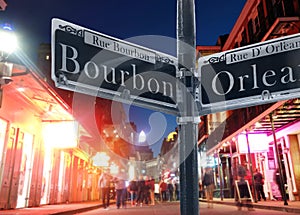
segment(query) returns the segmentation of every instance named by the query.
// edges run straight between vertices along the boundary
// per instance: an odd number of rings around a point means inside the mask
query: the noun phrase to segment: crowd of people
[[[162,180],[158,183],[155,183],[155,179],[151,177],[145,176],[140,176],[139,179],[131,180],[128,187],[128,191],[129,191],[131,196],[130,199],[131,201],[131,205],[140,206],[144,204],[151,205],[155,205],[155,201],[161,201],[159,202],[170,201],[179,200],[179,185],[176,181],[168,180]]]
[[[246,165],[238,165],[235,170],[236,178],[233,184],[235,194],[234,194],[238,209],[240,211],[244,205],[250,210],[254,210],[252,204],[254,197],[258,201],[262,200],[266,201],[266,198],[263,187],[264,183],[264,177],[260,170],[256,169],[252,176],[250,170],[246,168]],[[207,208],[213,208],[213,195],[215,183],[214,178],[214,174],[211,167],[206,167],[203,175],[201,179],[201,183],[199,183],[199,191],[201,191],[200,197],[204,195],[205,190],[205,197],[207,200]]]
[[[101,196],[102,202],[104,209],[108,209],[110,202],[110,187],[113,182],[116,194],[116,204],[117,208],[126,208],[127,199],[129,200],[132,206],[154,205],[156,201],[164,202],[165,201],[170,201],[179,200],[179,182],[172,180],[161,180],[158,184],[153,177],[141,176],[137,179],[132,180],[127,183],[125,175],[120,175],[116,177],[111,176],[108,172],[103,172],[100,176],[98,182],[98,186]]]

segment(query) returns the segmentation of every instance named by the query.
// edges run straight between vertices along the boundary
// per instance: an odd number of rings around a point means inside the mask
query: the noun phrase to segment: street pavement
[[[265,201],[258,201],[257,203],[253,203],[253,207],[259,209],[264,209],[274,211],[280,211],[292,213],[300,214],[300,201],[288,201],[288,205],[284,205],[284,202],[282,201],[278,201],[269,200]],[[229,199],[225,198],[222,200],[219,198],[214,198],[214,202],[215,204],[219,204],[235,206],[236,204],[234,199]],[[202,202],[206,202],[206,200],[204,199],[199,199],[200,203]]]
[[[80,215],[94,215],[98,214],[109,215],[123,215],[121,214],[128,215],[176,215],[180,215],[180,207],[179,202],[168,202],[164,203],[158,203],[154,206],[150,205],[143,205],[142,207],[138,206],[133,206],[133,207],[129,205],[125,208],[122,208],[118,209],[115,205],[109,206],[111,207],[107,210],[102,208],[86,212],[80,213]]]
[[[168,203],[158,204],[154,206],[132,207],[128,207],[125,209],[117,209],[116,207],[112,206],[109,210],[105,210],[102,208],[82,213],[78,215],[141,215],[139,214],[148,215],[180,215],[180,207],[178,202],[176,203]],[[254,209],[250,211],[246,208],[242,208],[242,210],[238,210],[237,206],[230,205],[214,204],[213,208],[207,208],[207,204],[204,202],[200,202],[200,215],[233,215],[231,214],[240,215],[247,215],[245,214],[254,215],[295,215],[299,213],[293,213],[263,209]]]
[[[180,215],[180,202],[172,202],[158,203],[154,206],[132,207],[128,204],[127,209],[120,208],[118,210],[113,202],[108,210],[104,210],[99,201],[94,201],[92,202],[61,204],[49,205],[44,205],[37,207],[17,209],[7,210],[0,210],[0,215],[56,215],[79,214],[124,214],[135,215],[139,214],[148,215]],[[287,206],[285,206],[283,201],[273,201],[269,200],[265,201],[261,201],[253,204],[255,211],[249,211],[244,207],[242,211],[238,211],[233,199],[225,199],[223,200],[214,198],[214,208],[207,208],[206,199],[199,199],[200,209],[200,214],[246,214],[271,214],[269,215],[286,214],[290,215],[295,214],[300,214],[300,201],[289,201]]]

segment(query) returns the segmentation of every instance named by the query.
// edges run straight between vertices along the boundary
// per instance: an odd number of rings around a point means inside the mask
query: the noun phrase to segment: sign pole
[[[183,215],[199,214],[199,193],[198,170],[197,152],[198,126],[200,117],[196,113],[196,108],[194,98],[195,90],[194,83],[196,59],[195,38],[195,5],[194,0],[177,0],[177,53],[179,70],[177,76],[180,82],[177,92],[177,101],[179,112],[177,120],[179,127],[179,138],[180,172],[180,213]]]

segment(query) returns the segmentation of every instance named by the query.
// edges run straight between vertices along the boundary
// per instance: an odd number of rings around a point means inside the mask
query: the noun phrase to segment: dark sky
[[[149,1],[127,0],[123,1],[117,0],[110,0],[106,1],[100,0],[79,1],[65,0],[38,1],[38,0],[23,1],[7,0],[8,5],[6,11],[0,12],[0,22],[7,22],[13,24],[15,30],[18,34],[25,52],[32,53],[32,47],[36,47],[41,42],[49,43],[51,36],[51,19],[54,17],[59,18],[102,33],[122,39],[143,35],[158,35],[176,38],[176,8],[177,0],[153,0]],[[230,0],[226,1],[222,0],[195,0],[196,6],[196,29],[197,45],[214,45],[219,35],[229,33],[235,22],[246,0]]]
[[[177,0],[153,0],[149,1],[131,0],[90,0],[86,1],[62,0],[41,1],[37,0],[23,1],[7,0],[8,5],[5,11],[0,12],[0,23],[11,23],[18,35],[20,47],[34,63],[36,56],[36,51],[40,43],[50,43],[51,39],[51,18],[59,18],[84,27],[121,39],[127,39],[133,37],[147,35],[156,35],[176,39],[176,32]],[[247,0],[195,0],[196,6],[196,45],[215,45],[218,37],[219,36],[230,32],[244,5]],[[134,108],[134,114],[130,114],[130,119],[136,122],[139,130],[143,130],[147,133],[150,129],[148,119],[154,112],[140,108]],[[153,49],[157,49],[163,52],[174,54],[175,47],[167,47],[168,50],[154,43],[150,44],[143,44],[143,39],[139,43]],[[176,119],[174,116],[164,115],[168,124],[165,134],[175,130],[176,124]],[[160,145],[156,145],[152,148],[160,149]]]

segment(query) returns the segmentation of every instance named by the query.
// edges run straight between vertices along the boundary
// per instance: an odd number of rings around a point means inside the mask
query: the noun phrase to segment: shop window
[[[269,148],[269,151],[267,152],[268,160],[268,166],[270,170],[275,170],[276,168],[275,159],[274,152],[274,148],[272,144]]]

